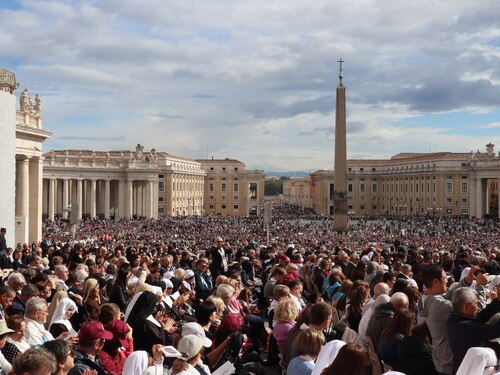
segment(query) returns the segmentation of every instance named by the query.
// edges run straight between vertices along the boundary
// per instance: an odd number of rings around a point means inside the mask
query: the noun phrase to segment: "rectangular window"
[[[158,200],[160,202],[164,202],[164,197],[159,197]]]
[[[360,185],[360,193],[365,193],[365,185],[366,184],[362,183]]]
[[[210,183],[209,186],[209,190],[210,192],[214,192],[214,183]]]
[[[364,205],[360,205],[360,209],[363,210],[365,209],[365,206]]]
[[[436,184],[437,183],[433,182],[433,191],[431,192],[436,193]]]
[[[239,205],[235,204],[237,205],[233,205],[233,209],[236,210],[240,209],[239,208]]]
[[[452,198],[451,197],[447,197],[446,199],[446,203],[449,204],[453,203]]]
[[[210,209],[214,209],[214,205],[212,204],[210,205],[209,206]]]
[[[470,214],[469,213],[469,209],[467,208],[462,208],[461,210],[461,214],[466,215]]]
[[[372,193],[375,193],[376,194],[378,189],[377,185],[378,184],[374,183],[372,185]]]
[[[464,204],[468,204],[469,202],[468,197],[462,197],[461,199],[461,203]]]
[[[353,184],[348,184],[348,192],[352,193],[353,191]]]
[[[226,209],[226,205],[224,204],[222,204],[221,207],[222,209]]]
[[[163,181],[159,181],[161,182],[158,182],[158,191],[160,192],[164,192],[165,190],[165,185]]]
[[[227,188],[227,187],[226,183],[222,183],[221,186],[221,190],[222,192],[226,192]]]
[[[233,200],[237,200],[240,198],[237,196],[233,196]]]
[[[451,182],[446,182],[446,193],[453,193],[453,183]]]
[[[239,185],[238,183],[234,183],[233,186],[233,192],[237,192],[239,191],[238,188],[239,190]]]
[[[466,182],[462,182],[461,185],[461,192],[464,193],[468,193],[468,183]]]
[[[164,176],[165,175],[161,174],[160,173],[159,178],[163,179],[161,178],[164,178]]]
[[[209,198],[210,200],[214,200],[214,196],[210,196]]]
[[[163,207],[159,207],[158,210],[159,213],[164,213],[165,212],[165,208]]]
[[[226,201],[227,198],[224,194],[222,197],[221,195],[221,200],[224,201]]]

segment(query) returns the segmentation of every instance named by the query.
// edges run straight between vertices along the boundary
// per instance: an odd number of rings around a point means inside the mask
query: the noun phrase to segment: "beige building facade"
[[[134,150],[106,152],[75,150],[51,151],[45,154],[46,163],[44,169],[43,202],[44,217],[52,220],[56,217],[68,218],[67,208],[73,204],[78,206],[78,220],[83,217],[122,218],[144,217],[151,218],[166,215],[172,216],[201,215],[203,206],[203,184],[205,174],[199,164],[190,159],[175,156],[154,150],[145,152],[143,146],[139,145]]]
[[[265,177],[264,171],[260,170],[246,170],[246,165],[239,160],[227,159],[201,159],[197,160],[206,174],[205,178],[204,193],[205,198],[204,207],[205,214],[209,215],[232,216],[244,216],[252,214],[261,215],[263,209]]]
[[[247,171],[243,163],[229,159],[215,163],[211,161],[204,162],[172,155],[154,150],[144,151],[144,146],[138,145],[134,150],[116,151],[61,150],[48,152],[44,155],[45,161],[43,172],[43,217],[52,220],[56,218],[68,219],[68,209],[73,205],[78,208],[77,219],[88,218],[134,218],[139,217],[156,218],[160,216],[216,215],[231,216],[247,215],[255,207],[254,212],[258,210],[257,204],[263,202],[264,184],[264,175],[262,171]],[[250,193],[253,187],[256,194]]]
[[[283,181],[283,200],[285,203],[297,206],[303,209],[312,207],[310,178],[291,178]]]
[[[410,153],[402,153],[394,156],[390,159],[370,160],[347,160],[348,208],[350,214],[371,216],[375,215],[396,216],[433,214],[438,215],[461,215],[481,217],[487,215],[498,216],[500,201],[498,190],[500,182],[500,156],[495,154],[494,145],[490,143],[486,147],[486,152],[466,153],[441,152],[428,154]],[[334,170],[321,170],[310,174],[311,198],[311,206],[317,214],[330,215],[333,213]]]

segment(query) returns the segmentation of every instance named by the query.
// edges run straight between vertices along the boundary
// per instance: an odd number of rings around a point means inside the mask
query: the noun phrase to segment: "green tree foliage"
[[[278,195],[283,194],[283,181],[287,180],[290,178],[286,177],[283,176],[279,178],[275,178],[267,179],[265,182],[265,195],[267,196]]]

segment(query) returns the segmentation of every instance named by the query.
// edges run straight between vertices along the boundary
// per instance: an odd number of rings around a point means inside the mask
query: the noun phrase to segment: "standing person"
[[[447,276],[442,267],[438,264],[431,264],[424,267],[422,271],[422,276],[423,282],[427,289],[427,295],[421,299],[423,306],[419,306],[420,310],[419,315],[424,318],[430,332],[432,339],[432,349],[433,361],[439,374],[452,374],[453,366],[453,353],[450,346],[446,325],[448,318],[453,310],[451,299],[453,291],[449,291],[447,285]],[[460,281],[459,286],[470,286],[474,277],[474,273],[479,267],[471,267],[465,278]]]
[[[209,251],[211,259],[210,270],[212,277],[213,282],[215,283],[215,280],[219,275],[224,274],[228,271],[228,261],[226,251],[224,247],[223,248],[224,242],[220,236],[215,239],[215,243],[213,247]]]
[[[3,254],[7,248],[6,239],[5,237],[6,233],[6,228],[0,228],[0,254]]]

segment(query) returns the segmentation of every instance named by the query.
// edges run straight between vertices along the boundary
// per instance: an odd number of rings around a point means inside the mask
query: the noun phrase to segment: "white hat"
[[[185,279],[188,279],[194,277],[194,273],[193,270],[189,269],[187,271],[186,269],[185,275]]]
[[[499,275],[492,277],[489,284],[488,288],[491,290],[496,287],[500,285],[500,275]]]
[[[177,347],[178,351],[182,354],[184,359],[188,360],[193,358],[200,352],[203,346],[203,343],[201,338],[195,335],[188,335],[181,338],[179,342]]]
[[[167,271],[169,272],[165,272],[164,276],[163,274],[163,279],[171,279],[173,276],[173,272]]]
[[[206,337],[205,332],[201,325],[199,323],[195,322],[189,322],[191,323],[186,323],[182,326],[182,330],[181,335],[182,337],[190,335],[194,335],[199,337],[202,341],[203,342],[203,346],[207,347],[207,348],[212,346],[212,341]]]
[[[0,336],[6,334],[16,332],[8,327],[5,321],[6,320],[0,320]]]

